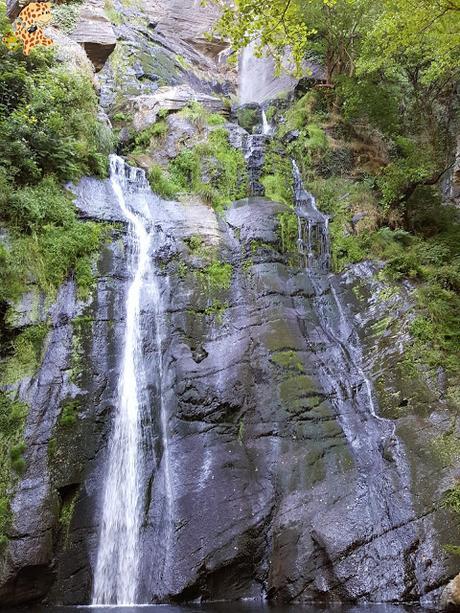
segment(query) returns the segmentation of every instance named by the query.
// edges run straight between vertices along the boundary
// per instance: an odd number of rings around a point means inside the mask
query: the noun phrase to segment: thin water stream
[[[304,267],[315,293],[312,301],[322,333],[330,346],[334,359],[322,360],[320,354],[318,374],[324,388],[330,394],[340,424],[353,452],[360,474],[360,487],[368,501],[367,511],[371,515],[376,535],[392,526],[406,522],[415,516],[410,498],[408,477],[410,473],[401,444],[395,435],[394,423],[378,415],[372,382],[365,372],[361,346],[355,327],[335,287],[337,280],[330,272],[329,218],[318,210],[314,196],[305,190],[297,165],[293,160],[294,198],[298,220],[298,244]]]
[[[110,440],[102,508],[102,517],[96,567],[94,579],[93,604],[128,604],[136,601],[138,576],[141,490],[139,473],[142,456],[139,451],[142,447],[141,415],[144,409],[145,384],[140,327],[140,304],[142,287],[149,264],[150,237],[145,220],[138,214],[132,211],[125,199],[125,193],[128,182],[141,183],[146,180],[141,170],[129,168],[120,157],[112,156],[110,162],[112,187],[119,206],[128,221],[131,250],[129,257],[129,271],[133,277],[126,296],[126,318],[123,350],[118,388],[118,399],[112,435]]]
[[[146,296],[154,308],[156,357],[155,367],[159,402],[158,410],[163,452],[162,461],[166,509],[165,523],[166,531],[164,566],[168,567],[172,498],[167,421],[162,392],[163,372],[162,346],[163,338],[161,299],[158,283],[153,264],[149,254],[153,240],[151,233],[153,196],[143,170],[128,166],[122,158],[112,155],[110,162],[110,182],[117,202],[128,223],[128,272],[130,280],[126,296],[126,316],[121,363],[113,427],[109,444],[101,511],[101,520],[92,601],[93,605],[126,605],[138,602],[141,552],[141,526],[143,517],[145,450],[154,448],[151,423],[152,413],[148,397],[143,348],[141,297]]]

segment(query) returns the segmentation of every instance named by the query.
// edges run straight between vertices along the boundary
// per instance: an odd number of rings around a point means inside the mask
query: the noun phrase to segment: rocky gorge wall
[[[288,206],[259,197],[238,200],[220,215],[198,198],[169,202],[151,193],[148,197],[153,240],[150,257],[160,288],[160,317],[147,288],[142,298],[142,342],[148,369],[151,439],[146,455],[141,591],[142,602],[265,597],[277,601],[438,601],[441,589],[457,571],[455,560],[442,546],[458,541],[458,529],[440,499],[458,473],[457,458],[435,443],[458,434],[458,425],[444,395],[442,374],[436,382],[404,369],[404,352],[414,311],[411,283],[390,286],[380,277],[378,263],[352,265],[343,275],[322,276],[319,284],[306,272],[295,247],[284,244],[283,219]],[[54,305],[44,304],[33,292],[16,305],[18,328],[48,320],[50,324],[38,372],[14,385],[19,398],[30,406],[24,434],[26,470],[12,496],[13,524],[0,569],[1,603],[44,602],[68,604],[87,603],[90,598],[100,516],[101,486],[116,398],[124,324],[129,236],[109,181],[86,178],[73,188],[81,218],[112,223],[111,234],[95,267],[96,286],[89,300],[79,302],[72,279],[62,286]],[[137,9],[116,4],[125,22],[111,25],[118,44],[97,74],[102,109],[128,138],[132,122],[138,131],[149,127],[166,107],[171,138],[154,156],[168,159],[202,128],[173,113],[196,98],[213,111],[226,112],[222,95],[234,92],[235,72],[216,63],[220,43],[208,44],[202,37],[212,19],[197,19],[194,4],[184,22],[175,5],[169,10],[162,4],[146,10],[142,23],[136,22]],[[341,363],[340,346],[355,333],[343,319],[354,325],[363,348],[363,370],[374,383],[378,415],[353,415],[353,428],[348,421],[355,404],[338,411],[336,393],[324,381],[328,363]],[[164,484],[164,454],[158,408],[161,402],[167,415],[172,499],[169,510]],[[365,393],[365,378],[351,379],[351,398]],[[158,377],[157,327],[160,331],[163,375]],[[226,122],[224,130],[241,136],[241,128]],[[129,205],[135,210],[138,202],[134,187]],[[373,463],[382,468],[385,478],[375,472]]]
[[[392,523],[383,529],[366,509],[383,501],[367,499],[358,451],[349,444],[330,400],[317,378],[321,361],[333,358],[333,347],[324,346],[324,333],[312,303],[316,296],[303,269],[291,265],[281,250],[277,216],[285,207],[260,198],[239,202],[219,221],[208,207],[162,202],[151,196],[156,244],[151,256],[161,281],[164,379],[161,387],[167,409],[173,492],[174,536],[166,565],[164,548],[166,521],[158,418],[159,394],[153,338],[157,324],[147,297],[143,301],[143,340],[148,361],[154,450],[148,466],[143,528],[142,601],[258,597],[263,593],[276,600],[408,600],[431,597],[449,574],[438,544],[453,539],[442,509],[432,509],[432,493],[426,490],[442,467],[425,440],[442,431],[443,412],[429,411],[429,418],[410,412],[395,421],[411,462],[410,480],[416,503],[414,509],[402,505]],[[115,241],[105,249],[98,266],[97,289],[89,306],[76,303],[70,282],[53,308],[53,323],[40,373],[27,387],[31,409],[26,430],[27,471],[14,498],[15,532],[9,551],[9,576],[1,594],[6,602],[46,597],[52,602],[68,604],[88,601],[94,564],[104,457],[115,403],[124,313],[126,239],[121,228]],[[375,329],[385,316],[406,317],[410,306],[403,294],[395,305],[376,301],[385,288],[375,281],[374,267],[352,269],[338,287],[346,304],[354,304],[364,332]],[[84,215],[124,223],[114,206],[110,185],[87,179],[79,185],[77,202]],[[384,380],[391,381],[398,362],[398,348],[386,339],[374,354]],[[230,267],[228,287],[213,290],[206,277],[213,262]],[[77,420],[69,426],[58,417],[69,403],[75,403]],[[422,391],[412,383],[412,392],[404,396],[410,406]],[[390,470],[395,461],[389,448],[380,450]],[[401,394],[399,380],[384,392]],[[351,287],[370,296],[357,302]],[[212,310],[215,299],[225,306]],[[323,298],[333,300],[329,290]]]

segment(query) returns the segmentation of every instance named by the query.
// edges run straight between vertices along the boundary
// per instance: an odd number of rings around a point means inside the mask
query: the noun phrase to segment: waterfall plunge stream
[[[148,206],[143,207],[142,213],[135,212],[129,207],[125,197],[132,185],[136,193],[149,190],[143,170],[130,167],[119,156],[111,156],[111,185],[120,208],[128,221],[131,250],[128,267],[132,279],[126,297],[126,318],[123,349],[118,387],[116,412],[109,448],[103,497],[100,533],[94,581],[93,604],[131,604],[136,602],[138,589],[139,575],[142,488],[143,448],[143,437],[142,420],[147,408],[145,375],[142,352],[141,323],[141,297],[151,265],[149,257],[151,238],[148,229]],[[168,501],[171,501],[170,490],[168,451],[164,410],[160,405],[163,437],[165,472],[165,485]],[[157,307],[157,348],[161,347],[161,335],[159,321],[159,307]],[[161,355],[159,350],[158,377],[161,385],[162,372]],[[155,305],[159,304],[158,288],[153,282],[154,296]]]

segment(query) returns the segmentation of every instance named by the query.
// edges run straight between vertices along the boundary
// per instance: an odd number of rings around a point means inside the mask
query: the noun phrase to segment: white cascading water
[[[238,77],[239,75],[239,102],[241,105],[251,103],[261,103],[274,98],[281,92],[291,90],[298,81],[290,76],[288,71],[283,71],[281,75],[277,75],[273,58],[269,55],[262,57],[257,57],[256,52],[257,43],[253,41],[246,47],[242,51],[240,55]]]
[[[127,205],[124,194],[127,182],[146,181],[142,170],[130,168],[120,157],[111,156],[111,181],[113,190],[119,205],[128,222],[132,248],[130,266],[132,280],[127,293],[124,344],[118,389],[118,400],[110,444],[103,498],[99,545],[94,579],[93,604],[131,604],[136,602],[139,570],[139,540],[141,520],[141,495],[140,478],[142,455],[139,451],[142,447],[141,418],[144,404],[143,399],[144,390],[140,317],[141,294],[145,277],[149,267],[149,249],[151,240],[144,219],[132,211]]]
[[[262,108],[262,133],[267,136],[271,134],[272,130],[272,127],[268,121],[265,110],[266,109]]]

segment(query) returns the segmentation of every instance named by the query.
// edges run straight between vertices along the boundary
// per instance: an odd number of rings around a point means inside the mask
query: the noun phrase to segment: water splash
[[[93,604],[130,604],[136,602],[139,576],[139,546],[141,515],[141,484],[142,454],[138,452],[142,447],[141,418],[146,406],[145,391],[145,378],[142,354],[140,315],[141,295],[145,277],[149,267],[149,250],[151,241],[147,226],[148,222],[138,213],[130,209],[124,196],[132,184],[136,190],[146,189],[148,185],[142,170],[129,167],[122,159],[111,155],[110,163],[112,188],[120,208],[128,221],[131,250],[129,265],[132,278],[126,297],[126,319],[120,376],[118,386],[116,411],[109,450],[103,499],[100,535],[94,581]]]

